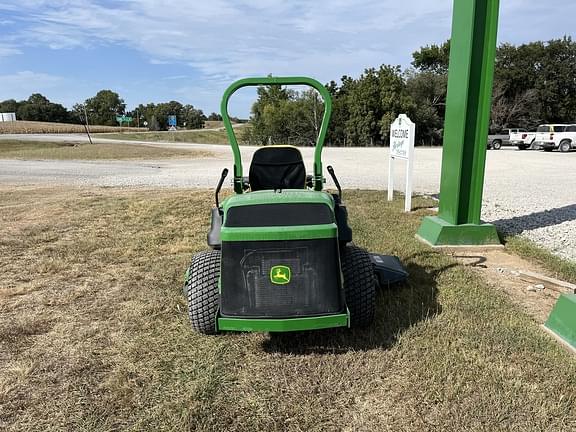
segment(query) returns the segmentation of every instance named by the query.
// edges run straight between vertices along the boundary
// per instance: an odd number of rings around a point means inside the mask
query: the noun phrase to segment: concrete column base
[[[574,352],[576,352],[576,294],[569,294],[563,293],[557,301],[544,326],[558,338]]]
[[[421,240],[433,246],[469,246],[492,245],[501,245],[495,226],[491,224],[468,224],[454,225],[449,223],[437,216],[424,217],[416,236]]]

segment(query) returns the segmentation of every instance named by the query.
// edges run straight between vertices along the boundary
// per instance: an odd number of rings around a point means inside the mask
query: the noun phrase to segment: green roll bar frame
[[[233,182],[235,192],[239,194],[243,194],[243,170],[240,150],[228,113],[228,103],[231,96],[239,89],[244,87],[266,85],[307,85],[317,90],[324,100],[324,112],[319,134],[316,143],[314,157],[314,190],[321,191],[323,187],[323,181],[321,155],[332,111],[332,103],[330,94],[326,88],[319,82],[314,79],[307,77],[270,77],[254,77],[241,79],[233,83],[225,90],[221,103],[221,113],[229,141],[232,148],[234,159],[234,177]]]

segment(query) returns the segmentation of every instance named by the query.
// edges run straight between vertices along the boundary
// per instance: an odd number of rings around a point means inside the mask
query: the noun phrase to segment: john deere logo
[[[289,267],[282,265],[278,265],[272,267],[270,271],[270,279],[272,283],[279,285],[288,284],[291,279],[291,271]]]

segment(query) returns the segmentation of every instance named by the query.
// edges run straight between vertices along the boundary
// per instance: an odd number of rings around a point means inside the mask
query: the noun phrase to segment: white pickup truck
[[[538,126],[534,143],[534,146],[541,148],[545,151],[550,151],[557,149],[563,152],[568,152],[573,149],[576,149],[576,125],[572,124],[546,124]]]
[[[514,132],[510,134],[510,145],[515,146],[520,150],[531,149],[535,147],[533,146],[536,136],[536,132],[528,132],[524,130],[519,130],[518,132]]]
[[[499,150],[502,146],[507,145],[511,145],[510,138],[512,134],[520,132],[525,131],[524,129],[514,128],[506,128],[508,129],[496,130],[490,130],[487,141],[487,149]]]

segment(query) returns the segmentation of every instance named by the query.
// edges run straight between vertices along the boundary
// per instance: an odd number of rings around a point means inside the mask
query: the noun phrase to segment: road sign
[[[168,125],[170,126],[174,126],[174,128],[177,124],[177,120],[176,115],[169,115],[168,118]]]
[[[116,116],[116,120],[120,125],[123,123],[130,123],[133,119],[132,117],[124,115],[118,115]]]
[[[412,182],[414,151],[415,125],[405,114],[400,114],[396,120],[392,124],[390,128],[390,147],[389,162],[388,185],[388,201],[393,200],[394,181],[393,177],[394,159],[407,160],[406,172],[405,191],[405,212],[411,211]]]

